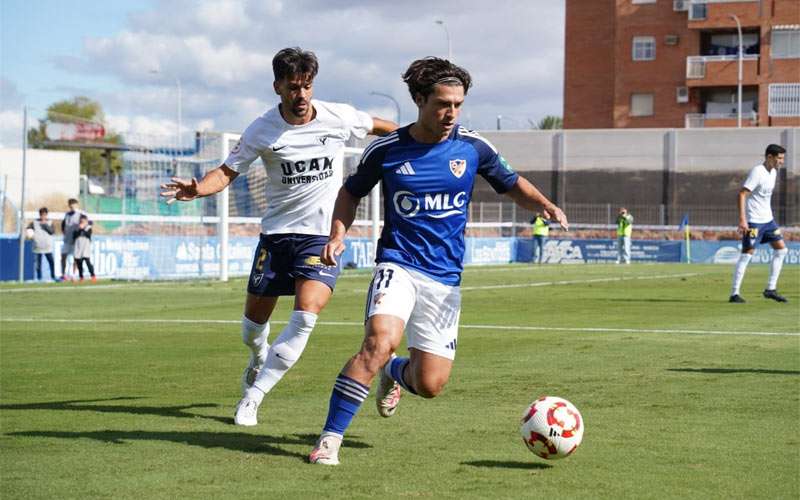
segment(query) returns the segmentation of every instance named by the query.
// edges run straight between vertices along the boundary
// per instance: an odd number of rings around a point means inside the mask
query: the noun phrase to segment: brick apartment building
[[[564,119],[564,128],[634,128],[737,127],[739,43],[736,19],[741,23],[743,52],[742,63],[742,126],[800,126],[800,0],[566,0]]]

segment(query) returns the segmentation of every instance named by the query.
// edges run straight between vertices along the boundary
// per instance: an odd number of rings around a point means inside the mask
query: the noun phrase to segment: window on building
[[[641,61],[654,60],[656,49],[655,37],[651,36],[638,36],[633,38],[632,57],[634,61]]]
[[[772,33],[772,37],[771,54],[773,59],[796,58],[800,58],[800,29],[783,29],[773,28]]]
[[[631,95],[630,112],[630,116],[652,116],[654,113],[653,107],[654,95],[650,94],[639,93]]]
[[[800,117],[800,83],[779,83],[779,84],[769,84],[769,116],[776,117]]]

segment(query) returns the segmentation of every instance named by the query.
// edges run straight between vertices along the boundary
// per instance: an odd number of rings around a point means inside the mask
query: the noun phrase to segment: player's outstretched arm
[[[198,182],[195,177],[190,180],[186,180],[178,178],[172,178],[170,183],[163,184],[160,186],[162,190],[161,196],[167,198],[167,203],[170,204],[176,201],[190,201],[197,198],[211,195],[219,192],[226,188],[239,174],[224,164],[206,173],[204,177]]]
[[[523,177],[519,176],[516,183],[506,194],[511,198],[520,206],[532,211],[536,211],[541,207],[550,217],[561,225],[567,231],[569,224],[567,218],[563,211],[554,204],[541,193],[536,187]]]
[[[373,122],[373,126],[371,134],[379,136],[384,136],[392,132],[398,128],[398,124],[391,121],[375,117],[372,117]]]
[[[336,265],[336,259],[345,250],[344,239],[347,231],[352,224],[355,218],[357,208],[360,202],[360,198],[353,196],[343,185],[339,191],[335,204],[332,217],[331,230],[328,243],[324,246],[320,256],[323,264],[328,265]]]

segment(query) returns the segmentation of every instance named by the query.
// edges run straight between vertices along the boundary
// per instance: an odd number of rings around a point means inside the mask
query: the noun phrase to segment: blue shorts
[[[260,296],[295,295],[295,279],[300,278],[320,281],[333,290],[340,271],[340,266],[327,266],[321,263],[319,256],[329,237],[300,234],[277,234],[267,235],[261,234],[259,243],[256,249],[247,289],[248,293]]]
[[[774,221],[774,220],[766,223],[748,223],[749,230],[742,236],[742,250],[745,251],[755,248],[756,245],[769,243],[783,239],[780,228]]]

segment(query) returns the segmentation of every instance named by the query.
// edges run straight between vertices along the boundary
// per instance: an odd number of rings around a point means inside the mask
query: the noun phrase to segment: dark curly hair
[[[471,86],[471,77],[467,71],[447,60],[434,57],[428,57],[413,61],[402,76],[403,80],[408,86],[409,91],[413,100],[420,94],[425,100],[432,93],[434,84],[453,85],[463,85],[465,96]]]
[[[272,63],[275,81],[279,81],[292,75],[307,74],[312,80],[317,74],[319,65],[316,55],[310,51],[304,51],[298,47],[291,47],[280,50],[274,57]]]

